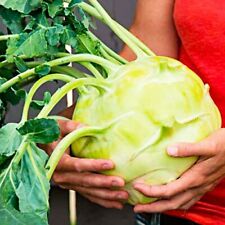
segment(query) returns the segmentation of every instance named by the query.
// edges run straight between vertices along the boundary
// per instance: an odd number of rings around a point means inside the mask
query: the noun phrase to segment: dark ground
[[[78,221],[78,225],[134,225],[134,216],[132,212],[132,208],[129,206],[127,206],[122,210],[106,209],[92,203],[82,197],[79,194],[77,197]],[[68,211],[68,191],[57,189],[59,188],[53,188],[51,192],[51,201],[50,225],[69,225],[69,219],[68,221],[69,216]]]

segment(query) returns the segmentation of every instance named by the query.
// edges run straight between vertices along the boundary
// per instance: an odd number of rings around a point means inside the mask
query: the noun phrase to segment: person
[[[220,0],[216,1],[206,0],[202,1],[194,0],[137,0],[137,11],[131,31],[142,40],[158,55],[162,55],[172,57],[178,59],[189,67],[199,75],[204,82],[209,84],[211,88],[210,92],[221,113],[223,120],[222,127],[225,125],[225,66],[224,68],[225,26],[224,17],[225,1]],[[225,225],[225,129],[221,128],[209,137],[197,143],[175,143],[167,149],[168,154],[174,157],[195,156],[199,156],[198,162],[175,181],[165,185],[155,186],[149,186],[142,183],[133,184],[135,188],[147,196],[159,198],[161,200],[148,204],[134,206],[134,210],[137,214],[137,224],[155,225],[164,224],[173,225],[180,224]],[[123,180],[117,177],[107,177],[103,175],[99,175],[90,172],[113,167],[113,162],[98,160],[77,159],[65,154],[62,159],[54,177],[56,183],[65,188],[70,188],[79,192],[90,200],[105,207],[118,208],[122,208],[121,199],[126,200],[128,197],[127,192],[110,190],[114,185],[122,188],[124,184]],[[62,136],[77,128],[77,123],[70,121],[61,123]],[[120,55],[128,59],[134,59],[134,55],[126,46]],[[71,109],[66,111],[67,116],[71,118]],[[48,149],[52,151],[56,143]]]

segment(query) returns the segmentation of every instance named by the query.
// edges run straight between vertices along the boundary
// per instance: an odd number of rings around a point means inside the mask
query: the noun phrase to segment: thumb
[[[209,141],[206,139],[202,141],[197,143],[179,143],[172,145],[167,148],[167,151],[168,155],[175,157],[182,157],[199,156],[210,156],[215,154],[213,154],[215,151],[215,147],[214,143]]]
[[[70,133],[75,130],[80,128],[84,126],[85,125],[83,125],[80,123],[76,121],[68,120],[58,120],[58,123],[60,127],[62,137],[63,136],[64,136]]]

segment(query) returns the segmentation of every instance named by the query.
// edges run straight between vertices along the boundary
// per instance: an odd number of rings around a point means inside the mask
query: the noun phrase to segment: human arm
[[[174,0],[138,0],[137,3],[136,12],[133,24],[130,29],[132,33],[133,33],[145,43],[158,55],[171,56],[169,57],[178,58],[178,48],[179,42],[174,23],[173,18]],[[130,60],[134,59],[134,55],[127,46],[122,51],[121,55]]]
[[[225,138],[223,128],[210,137],[202,142],[195,145],[186,144],[184,148],[186,151],[183,155],[191,156],[197,154],[201,158],[194,167],[181,176],[181,178],[167,185],[157,186],[149,186],[142,184],[135,184],[136,189],[150,197],[157,197],[162,199],[152,204],[138,205],[133,209],[137,212],[161,212],[173,209],[188,209],[206,193],[215,187],[224,175],[224,160],[220,162],[220,159],[224,159],[225,151],[223,146],[225,146],[224,139]],[[139,0],[138,7],[143,7],[143,17],[147,17],[143,23],[137,18],[140,14],[136,15],[136,21],[132,27],[133,31],[138,33],[140,38],[154,50],[157,54],[170,56],[176,58],[178,53],[179,42],[176,36],[176,32],[172,21],[173,17],[174,0],[158,1]],[[127,47],[123,53],[129,57],[131,56]],[[192,151],[193,145],[197,149],[197,153]],[[204,143],[204,150],[202,147],[202,143]],[[211,153],[212,149],[214,152],[213,156]],[[182,149],[183,145],[178,147]],[[181,152],[179,156],[183,156]],[[161,15],[158,11],[161,10]]]

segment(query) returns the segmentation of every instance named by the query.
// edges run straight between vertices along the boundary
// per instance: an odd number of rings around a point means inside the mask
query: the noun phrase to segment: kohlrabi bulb
[[[154,200],[146,197],[134,190],[133,185],[136,181],[141,181],[151,185],[165,184],[176,179],[196,162],[197,157],[179,158],[174,158],[169,156],[166,151],[168,145],[179,142],[196,142],[203,139],[221,126],[221,118],[218,110],[211,98],[209,94],[209,86],[204,84],[197,75],[181,63],[173,59],[157,56],[155,57],[147,57],[141,60],[137,60],[124,66],[116,73],[111,75],[107,80],[109,84],[108,91],[101,92],[92,87],[88,88],[79,98],[74,114],[73,119],[82,123],[88,126],[106,126],[106,129],[95,136],[85,137],[78,140],[72,146],[74,154],[79,157],[99,159],[111,159],[115,164],[115,169],[105,172],[104,174],[120,176],[125,179],[126,183],[125,189],[130,193],[129,203],[133,204],[150,202]]]

